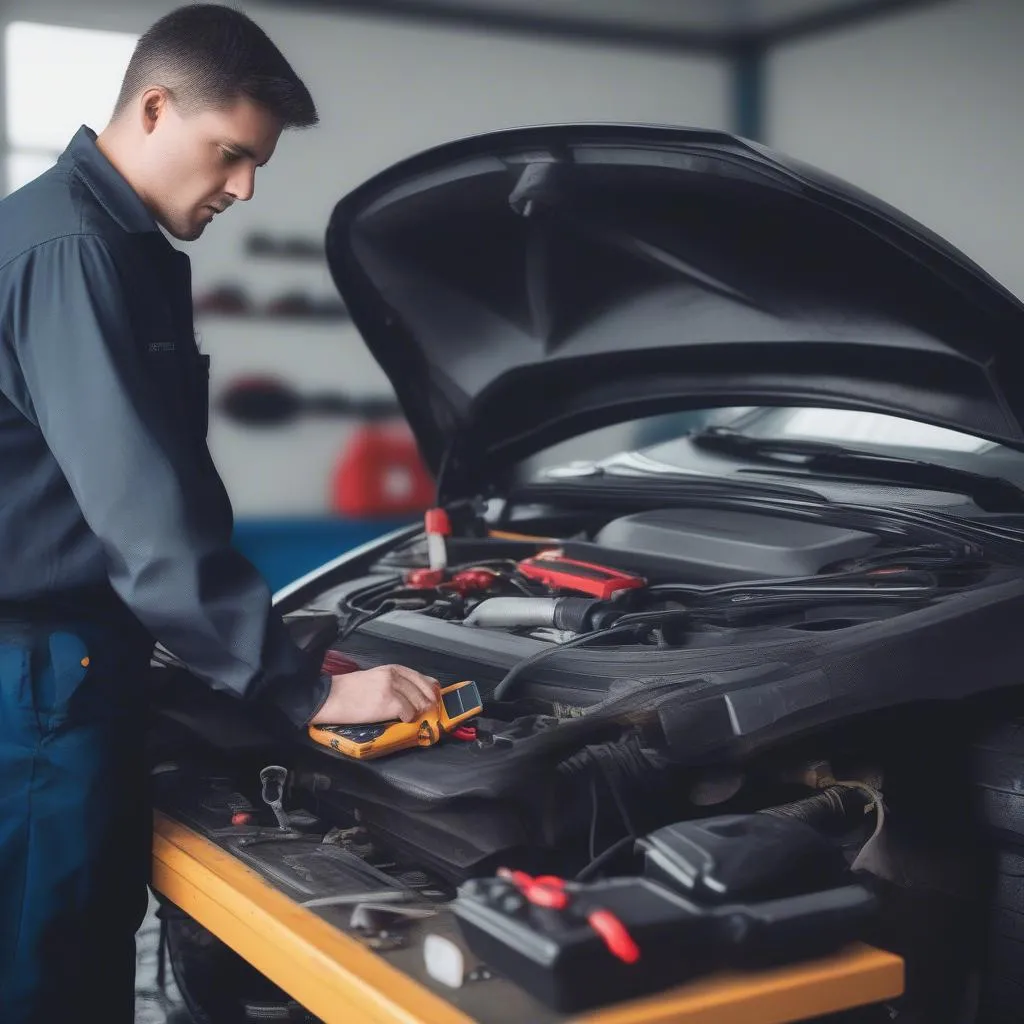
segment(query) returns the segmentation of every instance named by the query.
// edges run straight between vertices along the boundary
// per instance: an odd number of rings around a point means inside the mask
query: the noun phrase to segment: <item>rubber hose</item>
[[[591,620],[591,615],[595,608],[602,605],[601,601],[595,599],[585,598],[564,597],[557,599],[553,623],[556,628],[577,633],[587,632],[595,627]]]
[[[810,797],[775,807],[763,809],[760,813],[799,820],[817,829],[827,829],[831,826],[849,826],[863,819],[864,809],[871,801],[865,792],[849,786],[834,785]]]
[[[552,626],[555,618],[556,600],[552,598],[536,597],[517,597],[492,597],[478,604],[464,620],[464,625],[485,628],[506,628]]]

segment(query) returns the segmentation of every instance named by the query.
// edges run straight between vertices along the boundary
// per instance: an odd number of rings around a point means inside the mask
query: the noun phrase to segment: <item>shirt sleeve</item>
[[[99,236],[85,235],[55,239],[27,253],[18,293],[12,303],[8,330],[35,420],[66,478],[87,523],[104,548],[112,587],[150,633],[207,683],[243,698],[270,702],[298,727],[304,725],[326,700],[331,680],[296,646],[271,602],[269,587],[249,561],[230,545],[233,526],[230,502],[206,446],[179,403],[170,401],[131,320],[122,276],[107,243]]]

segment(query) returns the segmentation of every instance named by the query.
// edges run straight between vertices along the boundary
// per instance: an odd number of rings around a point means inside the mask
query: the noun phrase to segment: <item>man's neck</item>
[[[98,150],[124,179],[136,193],[152,214],[154,209],[147,197],[146,191],[141,185],[138,174],[134,170],[131,162],[127,155],[130,151],[130,147],[115,122],[111,122],[104,130],[97,135],[96,144]]]
[[[97,149],[126,180],[135,188],[131,175],[121,154],[122,148],[122,142],[114,125],[109,125],[97,135],[96,142]]]

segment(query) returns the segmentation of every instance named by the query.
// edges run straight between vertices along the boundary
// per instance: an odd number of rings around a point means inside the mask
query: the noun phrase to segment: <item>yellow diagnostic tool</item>
[[[476,682],[463,681],[442,689],[437,705],[409,724],[398,720],[358,725],[315,725],[309,727],[309,734],[312,739],[342,755],[358,759],[371,759],[415,747],[428,747],[438,742],[443,734],[456,732],[466,720],[478,714],[482,708],[482,701]]]

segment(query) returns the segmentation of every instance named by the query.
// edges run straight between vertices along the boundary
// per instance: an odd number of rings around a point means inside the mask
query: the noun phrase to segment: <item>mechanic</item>
[[[313,126],[318,118],[312,97],[281,53],[252,20],[228,7],[195,4],[170,13],[140,37],[109,124],[98,137],[83,125],[53,169],[0,203],[0,964],[0,1016],[5,1024],[54,1024],[97,1015],[109,1024],[134,1020],[134,935],[146,911],[151,829],[143,748],[147,678],[154,642],[159,641],[209,684],[268,709],[293,726],[414,717],[436,697],[437,681],[400,666],[328,676],[293,644],[256,569],[231,547],[232,510],[206,445],[208,367],[193,334],[189,260],[161,232],[183,241],[197,240],[214,217],[253,195],[255,171],[269,160],[284,128]]]

